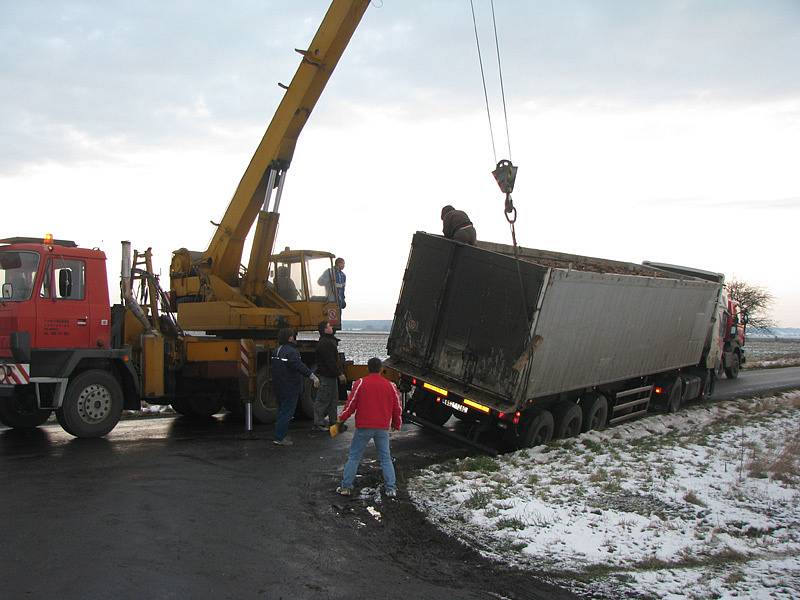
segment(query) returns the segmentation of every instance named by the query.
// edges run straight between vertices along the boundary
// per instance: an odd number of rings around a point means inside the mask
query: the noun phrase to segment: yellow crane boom
[[[185,329],[232,333],[253,330],[265,330],[288,325],[303,329],[316,328],[316,324],[322,317],[338,322],[339,316],[336,298],[309,292],[296,299],[282,298],[267,280],[270,269],[279,215],[278,210],[286,174],[299,136],[369,4],[369,0],[333,0],[307,50],[296,50],[302,57],[299,65],[278,107],[205,251],[201,253],[182,249],[175,251],[170,270],[171,288],[178,303],[178,321]],[[309,289],[319,276],[308,273],[308,259],[333,255],[322,252],[305,251],[299,258],[284,257],[300,265]],[[256,228],[247,269],[241,270],[244,243],[255,222]],[[276,189],[274,204],[269,207]]]
[[[268,191],[268,183],[281,187],[284,175],[290,164],[299,135],[369,4],[369,0],[333,0],[307,51],[297,50],[302,56],[302,60],[242,178],[218,227],[202,258],[212,272],[230,285],[236,285],[245,239],[258,215]],[[268,256],[272,247],[266,249]]]

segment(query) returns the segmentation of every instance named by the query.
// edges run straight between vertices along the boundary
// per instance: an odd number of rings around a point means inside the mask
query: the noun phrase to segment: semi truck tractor
[[[513,447],[529,447],[641,416],[654,408],[674,412],[688,401],[711,395],[717,371],[740,363],[723,361],[723,352],[729,348],[731,306],[724,293],[724,278],[719,274],[667,265],[631,263],[511,246],[479,241],[474,247],[418,231],[414,236],[388,342],[388,365],[399,374],[401,388],[406,392],[405,417],[411,421],[486,448],[485,439],[499,439]],[[451,416],[466,422],[464,426],[443,428]]]

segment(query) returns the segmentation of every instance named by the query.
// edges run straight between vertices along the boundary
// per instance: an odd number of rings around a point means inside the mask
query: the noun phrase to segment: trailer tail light
[[[518,425],[520,420],[521,414],[521,412],[520,411],[516,411],[515,413],[512,421],[514,425]]]
[[[416,386],[417,384],[418,383],[416,378],[412,378],[411,383],[412,381],[412,385]]]
[[[658,386],[657,385],[654,389],[654,393],[658,395],[662,394],[664,390],[663,389],[662,387]]]
[[[505,419],[507,415],[506,414],[505,412],[499,412],[498,414],[498,418],[502,420],[503,419]]]
[[[488,407],[471,400],[464,398],[463,402],[465,405],[485,413],[488,414],[492,410]]]
[[[434,392],[438,394],[443,397],[448,397],[448,391],[442,388],[433,385],[428,383],[424,383],[423,388]]]

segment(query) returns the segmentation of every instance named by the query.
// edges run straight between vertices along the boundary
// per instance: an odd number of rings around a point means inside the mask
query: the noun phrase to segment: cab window
[[[85,264],[83,261],[70,259],[57,259],[54,266],[53,275],[55,298],[66,300],[83,300],[85,295]]]

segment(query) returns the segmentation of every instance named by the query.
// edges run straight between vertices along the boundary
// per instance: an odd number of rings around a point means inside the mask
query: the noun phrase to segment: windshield
[[[328,301],[333,302],[336,300],[332,264],[331,259],[327,257],[307,258],[307,273],[309,274],[310,292],[310,300],[315,301]]]
[[[40,259],[39,254],[34,252],[2,251],[0,255],[0,286],[2,286],[2,299],[6,301],[24,301],[30,299]]]

